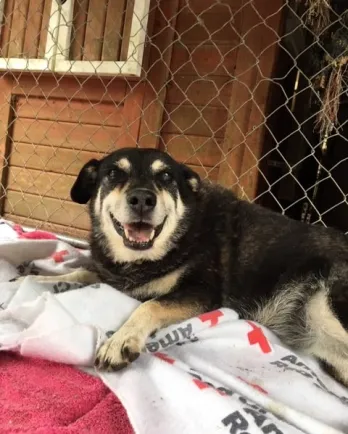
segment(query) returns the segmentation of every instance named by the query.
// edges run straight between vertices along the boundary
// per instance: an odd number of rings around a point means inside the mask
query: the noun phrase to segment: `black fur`
[[[324,288],[330,309],[342,326],[347,330],[348,324],[348,244],[345,235],[334,230],[300,223],[251,203],[238,200],[232,192],[221,187],[200,181],[198,175],[160,151],[150,150],[127,149],[113,153],[98,164],[91,162],[97,172],[83,169],[72,191],[72,198],[82,204],[90,194],[90,210],[92,222],[91,245],[92,255],[96,269],[101,278],[118,289],[132,294],[132,290],[185,265],[186,269],[171,292],[165,295],[158,295],[155,290],[139,297],[141,301],[156,297],[163,301],[195,301],[203,312],[224,306],[234,309],[244,318],[258,321],[266,317],[262,308],[277,297],[291,300],[287,309],[274,313],[281,318],[264,320],[266,326],[271,327],[288,344],[296,348],[309,351],[316,338],[306,315],[310,300]],[[112,259],[107,241],[94,210],[96,194],[106,175],[115,168],[114,162],[124,156],[131,161],[133,171],[128,178],[132,185],[150,186],[152,179],[149,168],[152,161],[160,159],[169,166],[175,181],[171,186],[162,186],[181,198],[186,208],[186,212],[175,233],[176,241],[164,257],[156,261],[116,262]],[[125,179],[118,181],[117,176],[109,184],[107,192],[125,182]],[[194,190],[189,182],[192,178],[198,182]],[[316,354],[319,359],[326,357]]]

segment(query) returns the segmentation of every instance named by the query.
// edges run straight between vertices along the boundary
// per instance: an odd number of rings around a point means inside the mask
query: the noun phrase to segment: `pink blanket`
[[[133,433],[127,414],[122,405],[112,392],[98,379],[65,365],[58,364],[40,360],[24,358],[7,353],[0,353],[0,434],[82,434],[86,433],[95,434],[129,434]]]

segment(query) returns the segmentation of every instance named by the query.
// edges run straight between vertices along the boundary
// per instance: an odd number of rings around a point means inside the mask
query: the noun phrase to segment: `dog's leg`
[[[330,373],[339,381],[348,387],[348,286],[338,285],[327,290],[322,290],[313,296],[308,303],[307,312],[307,320],[310,328],[310,332],[314,339],[309,351],[321,361]],[[336,294],[337,286],[339,290]]]
[[[96,273],[87,270],[83,268],[79,268],[70,273],[62,275],[49,276],[35,275],[30,275],[30,277],[36,281],[41,282],[48,282],[53,283],[58,281],[63,282],[81,283],[86,284],[91,284],[96,283],[100,281]],[[28,276],[23,276],[14,280],[21,281]]]
[[[156,331],[167,326],[193,317],[206,311],[204,304],[197,301],[193,301],[185,298],[185,295],[181,300],[178,298],[172,298],[169,293],[168,295],[151,300],[144,303],[137,308],[130,317],[118,331],[102,344],[97,353],[95,364],[97,368],[111,370],[120,370],[138,358],[145,345],[147,338]]]

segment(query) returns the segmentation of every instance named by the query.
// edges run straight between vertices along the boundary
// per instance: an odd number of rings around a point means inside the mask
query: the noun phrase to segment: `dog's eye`
[[[166,171],[162,172],[159,175],[160,180],[165,183],[170,183],[173,179],[172,175],[168,172],[164,172]]]
[[[127,174],[123,171],[120,170],[116,168],[115,169],[111,169],[108,173],[108,179],[113,181],[117,181],[121,182],[126,180],[127,178]]]
[[[119,171],[116,169],[111,169],[108,174],[108,177],[113,180],[117,178],[119,175]]]

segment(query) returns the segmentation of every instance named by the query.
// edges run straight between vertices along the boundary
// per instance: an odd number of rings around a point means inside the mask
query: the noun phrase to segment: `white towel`
[[[323,434],[348,433],[348,391],[321,370],[316,361],[291,351],[282,344],[273,333],[255,323],[241,320],[233,310],[221,309],[161,330],[148,341],[146,351],[131,366],[117,373],[100,373],[89,368],[89,372],[99,376],[121,400],[127,411],[136,434],[213,434],[218,433],[247,434],[287,434],[298,433]],[[68,284],[60,282],[58,275],[55,283],[39,283],[28,277],[20,283],[7,281],[20,273],[62,274],[84,264],[90,255],[57,240],[38,241],[17,239],[17,233],[2,223],[0,232],[0,350],[14,350],[25,356],[33,356],[84,367],[92,367],[96,349],[104,338],[119,327],[140,303],[105,284],[84,286],[76,283]]]

